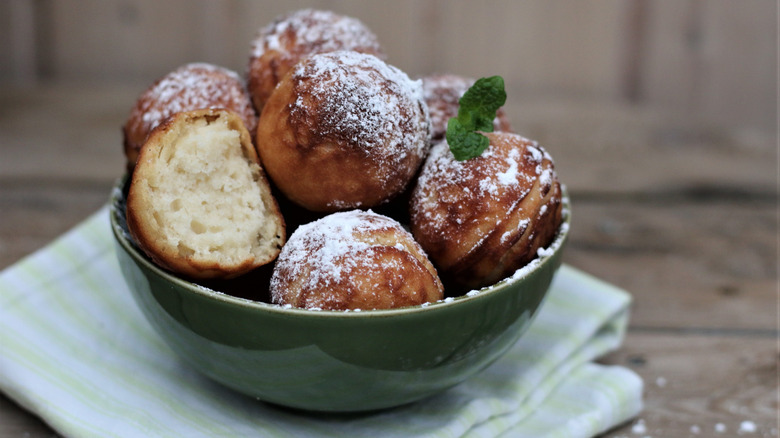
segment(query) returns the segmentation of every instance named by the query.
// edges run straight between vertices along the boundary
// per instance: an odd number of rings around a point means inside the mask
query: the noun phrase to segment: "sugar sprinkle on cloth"
[[[165,436],[261,436],[303,436],[548,437],[590,437],[637,416],[641,409],[643,381],[628,368],[595,364],[594,359],[619,347],[625,334],[630,300],[629,294],[565,264],[556,276],[547,299],[530,329],[504,357],[471,379],[447,391],[411,405],[369,414],[332,415],[304,413],[280,408],[240,395],[200,375],[176,356],[156,334],[136,306],[124,282],[115,257],[107,208],[103,208],[54,242],[0,273],[0,390],[65,436],[84,437]]]

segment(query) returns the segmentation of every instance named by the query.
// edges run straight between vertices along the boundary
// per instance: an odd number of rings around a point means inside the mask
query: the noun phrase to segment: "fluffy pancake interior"
[[[155,219],[169,245],[176,248],[182,257],[207,258],[219,257],[224,264],[240,263],[244,260],[264,255],[269,249],[259,243],[275,238],[276,232],[273,222],[265,220],[266,210],[257,181],[260,174],[260,167],[245,158],[240,141],[239,132],[228,127],[225,118],[208,119],[200,118],[183,128],[174,140],[176,144],[161,149],[161,165],[155,181],[150,180],[150,189],[156,192],[157,206],[155,210]]]

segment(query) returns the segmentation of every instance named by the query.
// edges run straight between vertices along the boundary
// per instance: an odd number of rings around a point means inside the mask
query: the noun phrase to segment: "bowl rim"
[[[307,309],[264,302],[231,295],[176,276],[155,264],[140,250],[122,225],[120,210],[124,199],[123,188],[129,178],[126,174],[114,184],[110,199],[109,208],[110,224],[115,241],[138,263],[163,278],[198,296],[231,305],[270,312],[288,316],[301,316],[321,318],[364,318],[387,317],[430,312],[435,309],[445,309],[466,302],[478,301],[499,293],[508,287],[529,277],[551,263],[562,250],[569,234],[571,221],[570,200],[565,186],[561,183],[562,201],[562,221],[551,244],[537,252],[537,257],[511,275],[494,284],[466,292],[458,296],[444,298],[435,302],[390,309],[350,310]]]

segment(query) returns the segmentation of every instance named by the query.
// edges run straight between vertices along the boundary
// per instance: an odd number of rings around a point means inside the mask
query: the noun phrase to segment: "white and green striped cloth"
[[[371,414],[347,415],[310,414],[280,408],[242,396],[198,374],[174,355],[145,320],[126,287],[115,257],[106,207],[50,245],[0,273],[0,390],[42,419],[62,435],[77,437],[322,436],[345,437],[351,436],[508,437],[586,437],[602,432],[637,415],[641,408],[642,380],[627,368],[594,364],[593,359],[620,346],[628,320],[629,294],[565,265],[557,275],[549,296],[531,328],[507,354],[489,368],[459,386],[415,404]]]

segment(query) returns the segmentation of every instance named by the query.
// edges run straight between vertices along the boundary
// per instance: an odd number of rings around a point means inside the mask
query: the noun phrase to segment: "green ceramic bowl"
[[[215,380],[242,393],[271,403],[308,410],[342,412],[382,409],[415,401],[457,385],[485,368],[508,350],[526,330],[542,303],[554,274],[561,263],[561,254],[568,234],[569,214],[550,251],[510,278],[492,286],[461,296],[426,305],[398,309],[355,312],[317,311],[289,308],[230,295],[179,278],[157,267],[135,246],[125,228],[123,181],[119,181],[112,196],[111,221],[120,266],[135,300],[154,328],[173,350],[196,369]]]

